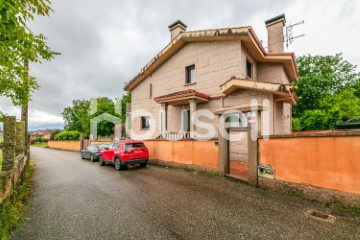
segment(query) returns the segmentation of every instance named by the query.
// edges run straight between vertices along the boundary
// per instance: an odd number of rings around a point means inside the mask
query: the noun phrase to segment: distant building
[[[36,140],[36,138],[41,137],[48,140],[54,139],[53,138],[55,134],[55,130],[38,130],[36,131],[31,133],[30,136],[30,143],[34,143]]]

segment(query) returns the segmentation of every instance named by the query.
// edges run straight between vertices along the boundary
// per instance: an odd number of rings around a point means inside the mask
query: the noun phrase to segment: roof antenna
[[[293,40],[304,36],[306,35],[304,34],[296,36],[293,36],[293,27],[297,26],[298,25],[304,24],[304,20],[301,21],[294,24],[289,24],[291,25],[286,26],[286,40],[285,38],[286,44],[287,49],[289,46],[290,45],[295,41]]]

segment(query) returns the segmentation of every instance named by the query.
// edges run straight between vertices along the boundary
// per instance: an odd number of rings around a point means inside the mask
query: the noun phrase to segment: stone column
[[[165,137],[165,134],[167,130],[167,105],[166,103],[162,103],[161,106],[161,113],[164,115],[160,116],[161,125],[160,129],[160,133]]]
[[[228,133],[226,129],[226,135],[228,136],[222,136],[222,134],[219,134],[218,141],[218,152],[219,170],[219,174],[222,176],[229,173],[229,148]]]
[[[252,137],[252,131],[253,130],[249,129],[248,134],[248,169],[249,167],[248,174],[248,184],[252,186],[257,186],[258,184],[258,142],[257,138]]]
[[[5,116],[4,119],[4,141],[3,156],[2,171],[5,171],[12,170],[14,165],[15,151],[16,131],[16,125],[15,127],[16,121],[16,117],[12,116]]]
[[[25,154],[25,146],[26,141],[25,136],[25,122],[23,121],[19,122],[16,122],[16,139],[15,154],[16,156],[21,154]]]
[[[194,100],[189,100],[190,108],[190,137],[193,138],[195,137],[195,132],[196,128],[195,125],[195,119],[193,119],[193,114],[195,113],[196,109],[196,101]]]

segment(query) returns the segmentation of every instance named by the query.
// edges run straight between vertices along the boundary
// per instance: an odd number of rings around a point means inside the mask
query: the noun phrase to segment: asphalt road
[[[332,239],[360,239],[360,215],[350,212],[344,212],[328,208],[319,203],[306,201],[268,191],[254,188],[242,183],[231,181],[227,179],[189,172],[152,166],[143,169],[132,167],[125,171],[118,172],[111,166],[100,167],[98,163],[80,159],[79,153],[37,148],[31,148],[32,157],[36,164],[34,179],[34,187],[29,207],[26,213],[27,218],[15,233],[13,239],[35,240],[44,239],[188,239]],[[334,214],[337,221],[333,224],[306,217],[304,213],[309,209],[314,209]]]

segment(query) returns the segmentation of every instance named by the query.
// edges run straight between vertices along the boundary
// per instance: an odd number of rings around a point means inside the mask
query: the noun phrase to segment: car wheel
[[[93,162],[94,162],[94,157],[92,153],[90,156],[90,161]]]
[[[104,166],[105,164],[103,160],[102,161],[102,157],[100,154],[99,159],[99,164],[100,166]]]
[[[145,168],[147,166],[147,162],[143,163],[140,163],[140,166],[141,168]]]
[[[120,160],[117,156],[117,158],[115,158],[114,163],[115,169],[118,171],[122,169],[122,165]]]

